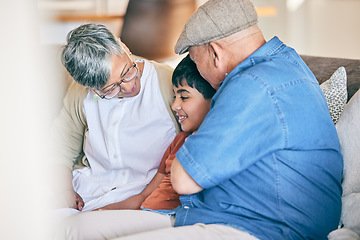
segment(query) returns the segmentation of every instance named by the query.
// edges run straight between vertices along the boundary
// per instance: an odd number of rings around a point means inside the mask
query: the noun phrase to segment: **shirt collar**
[[[258,63],[263,61],[269,56],[275,55],[276,54],[284,48],[287,46],[275,36],[270,40],[249,56],[242,62],[237,66],[228,74],[225,75],[225,77],[224,81],[226,81],[226,79],[230,78],[242,71]],[[218,85],[221,86],[223,82],[222,82]]]

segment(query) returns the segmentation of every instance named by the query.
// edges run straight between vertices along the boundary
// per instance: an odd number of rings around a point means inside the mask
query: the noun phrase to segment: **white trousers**
[[[191,239],[210,240],[259,240],[248,233],[232,227],[216,224],[196,224],[191,226],[173,227],[172,220],[170,216],[160,214],[146,211],[136,210],[105,210],[101,211],[84,212],[70,217],[60,226],[55,235],[55,240],[94,240],[107,239],[142,240],[146,239],[187,240]]]

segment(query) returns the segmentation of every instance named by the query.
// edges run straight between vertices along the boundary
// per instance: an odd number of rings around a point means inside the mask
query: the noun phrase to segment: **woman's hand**
[[[82,211],[82,210],[84,206],[84,202],[81,196],[72,189],[65,191],[65,196],[64,196],[67,203],[68,207],[76,209],[80,211]]]

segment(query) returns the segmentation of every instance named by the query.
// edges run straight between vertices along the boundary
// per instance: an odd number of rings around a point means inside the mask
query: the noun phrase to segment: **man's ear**
[[[219,43],[215,42],[210,42],[209,44],[210,52],[211,52],[215,67],[219,67],[220,66],[223,55],[223,51],[222,47]]]

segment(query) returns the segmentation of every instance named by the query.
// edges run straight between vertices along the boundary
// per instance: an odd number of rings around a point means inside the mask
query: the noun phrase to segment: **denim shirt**
[[[212,100],[211,109],[196,134],[190,136],[175,156],[187,172],[204,190],[196,194],[181,196],[182,206],[176,209],[176,219],[175,226],[191,225],[197,223],[229,225],[248,232],[261,239],[327,239],[327,234],[338,226],[341,210],[341,182],[343,162],[336,130],[330,116],[326,101],[315,77],[296,52],[274,37],[240,64],[227,76]]]

